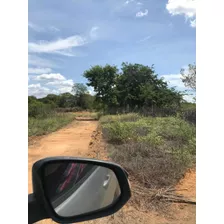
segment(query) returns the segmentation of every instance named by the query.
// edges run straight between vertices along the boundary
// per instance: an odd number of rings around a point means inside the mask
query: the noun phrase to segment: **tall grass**
[[[118,122],[131,121],[129,122],[133,121],[136,121],[140,119],[142,117],[138,114],[136,113],[130,113],[128,114],[112,115],[106,115],[101,117],[100,120],[101,124],[104,124],[112,122]]]
[[[132,175],[136,179],[141,183],[149,187],[161,187],[173,185],[180,179],[188,167],[192,166],[195,161],[196,147],[196,133],[195,126],[192,125],[178,117],[142,117],[136,114],[126,114],[128,115],[114,116],[105,116],[100,119],[104,138],[109,142],[109,152],[112,159],[125,167]]]
[[[76,117],[89,118],[96,120],[98,120],[98,113],[96,112],[82,111],[84,112],[76,112],[74,113]]]
[[[47,134],[51,132],[55,131],[62,127],[66,125],[75,119],[75,115],[70,113],[54,113],[50,115],[51,116],[32,118],[34,117],[29,117],[28,122],[28,136],[34,136]]]

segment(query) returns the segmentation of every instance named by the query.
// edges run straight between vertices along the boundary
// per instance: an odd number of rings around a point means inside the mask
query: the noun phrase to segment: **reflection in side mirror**
[[[64,217],[69,217],[84,214],[102,209],[111,205],[114,204],[119,197],[121,193],[120,187],[116,176],[113,171],[108,168],[102,166],[94,165],[90,163],[68,162],[69,161],[61,162],[56,161],[55,163],[46,164],[44,171],[44,183],[45,193],[50,203],[54,210],[59,216]]]

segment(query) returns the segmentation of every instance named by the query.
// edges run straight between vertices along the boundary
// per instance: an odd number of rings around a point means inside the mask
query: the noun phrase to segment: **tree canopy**
[[[136,107],[149,106],[156,106],[160,107],[173,106],[178,106],[182,100],[182,94],[173,88],[168,88],[168,84],[156,74],[153,65],[151,67],[139,64],[122,63],[120,72],[116,66],[112,65],[99,66],[99,65],[91,67],[89,70],[85,71],[83,75],[88,81],[87,85],[93,87],[96,94],[96,100],[104,105],[108,107],[126,107],[128,106],[132,108]]]

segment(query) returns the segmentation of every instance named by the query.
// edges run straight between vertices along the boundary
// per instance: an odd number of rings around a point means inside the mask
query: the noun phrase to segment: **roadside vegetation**
[[[68,124],[75,119],[75,115],[70,113],[52,113],[51,116],[42,117],[38,117],[32,118],[34,117],[29,117],[28,122],[28,136],[35,136],[44,135],[55,131],[64,126]]]
[[[173,189],[189,168],[195,167],[196,149],[196,130],[195,126],[178,117],[144,117],[137,114],[127,114],[125,115],[103,116],[100,120],[103,136],[107,143],[107,150],[112,161],[116,162],[123,166],[129,173],[131,182],[132,182],[133,194],[132,201],[135,206],[141,205],[148,209],[155,205],[158,201],[155,196],[162,191],[166,192],[166,189]]]
[[[141,183],[148,187],[165,187],[175,184],[182,176],[185,173],[186,169],[194,165],[196,152],[195,143],[196,130],[194,126],[178,117],[142,117],[137,114],[117,116],[108,116],[102,117],[100,121],[102,126],[103,136],[109,144],[109,150],[111,158],[115,161],[123,165]]]

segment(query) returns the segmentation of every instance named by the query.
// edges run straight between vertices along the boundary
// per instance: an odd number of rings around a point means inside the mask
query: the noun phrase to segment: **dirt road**
[[[90,156],[88,150],[91,139],[92,133],[96,130],[97,126],[97,121],[73,121],[72,123],[56,132],[50,134],[40,138],[37,142],[35,142],[29,146],[28,155],[28,176],[29,174],[28,181],[28,189],[30,194],[32,191],[32,184],[31,171],[33,163],[38,160],[45,157],[54,156],[69,156],[88,157]]]

